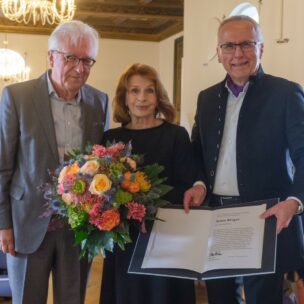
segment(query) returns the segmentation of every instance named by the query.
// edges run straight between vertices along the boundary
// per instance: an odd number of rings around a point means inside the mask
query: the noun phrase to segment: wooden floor
[[[94,259],[90,276],[85,304],[99,304],[99,298],[101,282],[101,277],[103,261],[102,257],[98,255],[98,257]],[[203,281],[196,284],[197,300],[197,304],[208,304],[204,285]],[[51,280],[50,281],[49,295],[47,304],[53,304]],[[9,300],[5,300],[0,298],[0,304],[10,304],[13,303]]]

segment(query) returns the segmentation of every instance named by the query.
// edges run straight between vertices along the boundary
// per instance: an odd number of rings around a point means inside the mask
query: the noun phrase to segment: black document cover
[[[149,240],[150,234],[153,227],[153,223],[147,226],[147,233],[140,233],[136,243],[132,258],[129,266],[128,273],[172,277],[176,277],[197,280],[203,280],[220,278],[241,276],[275,273],[277,236],[276,231],[276,217],[271,217],[265,220],[264,234],[262,258],[262,264],[261,268],[235,269],[220,269],[212,270],[201,273],[186,269],[168,268],[141,268]],[[216,207],[217,209],[224,208],[229,208],[265,204],[267,205],[267,209],[277,203],[278,198],[258,201],[220,207]],[[172,205],[168,208],[182,209],[182,205]],[[211,210],[211,208],[202,206],[198,208],[192,208],[195,209],[202,209]],[[216,208],[212,208],[213,211]]]

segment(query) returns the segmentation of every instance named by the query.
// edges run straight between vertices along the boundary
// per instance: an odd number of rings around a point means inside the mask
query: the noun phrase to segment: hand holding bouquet
[[[170,186],[163,184],[166,178],[160,178],[159,173],[163,172],[163,168],[157,164],[141,166],[142,156],[131,154],[131,144],[115,143],[106,146],[98,145],[88,146],[84,154],[75,150],[69,153],[70,160],[59,167],[52,176],[52,184],[47,187],[46,194],[49,201],[48,210],[67,218],[69,224],[75,235],[76,243],[81,245],[82,255],[87,255],[91,259],[101,251],[105,257],[105,250],[112,251],[115,244],[123,249],[126,243],[130,242],[129,229],[130,224],[135,224],[144,232],[145,220],[154,220],[157,208],[165,205],[167,202],[161,198],[166,193],[171,190]]]

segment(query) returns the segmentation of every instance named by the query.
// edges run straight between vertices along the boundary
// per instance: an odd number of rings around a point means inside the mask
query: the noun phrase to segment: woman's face
[[[147,78],[139,75],[133,75],[129,80],[127,89],[126,98],[126,104],[129,109],[129,113],[132,119],[150,119],[155,117],[156,110],[158,102],[157,103],[157,98],[155,86],[153,82]]]

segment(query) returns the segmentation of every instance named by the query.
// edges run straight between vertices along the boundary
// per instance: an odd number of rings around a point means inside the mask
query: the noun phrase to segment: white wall
[[[174,46],[174,40],[183,34],[178,34],[159,42],[151,42],[133,41],[110,39],[100,39],[100,49],[96,64],[92,68],[88,83],[101,90],[108,93],[111,101],[113,98],[118,79],[121,73],[130,65],[137,62],[144,63],[151,65],[158,70],[162,81],[167,89],[171,101],[173,96]],[[27,65],[31,67],[30,79],[38,77],[48,68],[47,55],[47,44],[48,36],[38,35],[7,34],[8,44],[8,48],[12,49],[23,55],[26,53],[26,57]],[[0,34],[0,42],[5,39],[4,33]],[[0,94],[4,84],[0,82]]]
[[[183,33],[179,33],[169,38],[164,40],[159,43],[159,71],[161,79],[166,89],[167,89],[170,101],[173,102],[173,85],[174,59],[174,44],[175,40],[183,35]]]
[[[96,64],[92,68],[88,83],[103,91],[108,93],[110,100],[112,101],[119,76],[130,64],[137,62],[145,63],[151,65],[159,71],[160,43],[154,42],[128,41],[126,40],[100,39],[100,49]],[[38,35],[7,34],[8,43],[8,47],[22,54],[26,53],[26,60],[31,69],[30,79],[38,77],[48,68],[47,55],[47,44],[48,36]],[[171,84],[171,79],[173,76],[173,69],[170,75],[165,75],[166,82]],[[171,62],[171,58],[164,59],[167,53],[162,51],[162,60],[165,62]],[[0,34],[0,41],[4,39],[4,34]],[[0,93],[2,89],[3,83],[0,83]],[[168,53],[168,56],[174,56]]]
[[[222,80],[225,74],[225,72],[220,64],[215,59],[206,66],[204,65],[215,51],[216,45],[216,34],[218,23],[215,18],[221,19],[224,15],[228,15],[236,5],[244,1],[228,0],[185,0],[184,21],[184,47],[183,70],[182,99],[182,124],[190,129],[192,125],[196,107],[196,100],[199,91],[208,87]],[[286,44],[277,44],[276,40],[280,35],[281,1],[277,0],[263,1],[261,9],[260,23],[264,34],[264,52],[262,63],[265,72],[284,77],[297,82],[304,84],[304,64],[303,60],[304,48],[304,0],[291,0],[285,1],[284,20],[284,36],[289,38],[290,42]],[[259,1],[245,1],[257,6]]]
[[[184,32],[176,35],[160,42],[146,42],[119,40],[101,39],[100,52],[96,64],[93,68],[88,83],[108,93],[111,100],[116,87],[117,79],[126,66],[135,62],[142,62],[154,66],[159,72],[171,100],[173,99],[174,40],[184,34],[184,50],[182,82],[182,111],[181,124],[191,130],[196,107],[196,100],[199,91],[223,79],[225,72],[216,58],[208,63],[215,53],[216,43],[216,33],[219,21],[224,15],[228,15],[235,6],[242,2],[237,0],[185,0],[184,9]],[[276,39],[280,38],[280,20],[281,16],[280,1],[276,0],[263,1],[261,12],[260,21],[264,34],[265,47],[262,62],[265,71],[304,84],[304,64],[302,59],[304,52],[304,0],[291,0],[285,1],[284,20],[284,36],[291,40],[286,44],[277,44]],[[31,69],[31,78],[38,77],[47,67],[47,36],[8,34],[9,48],[16,50],[22,54],[27,53],[27,61]],[[5,34],[0,34],[0,48]],[[257,6],[259,1],[247,1]],[[2,88],[0,82],[0,93]]]

